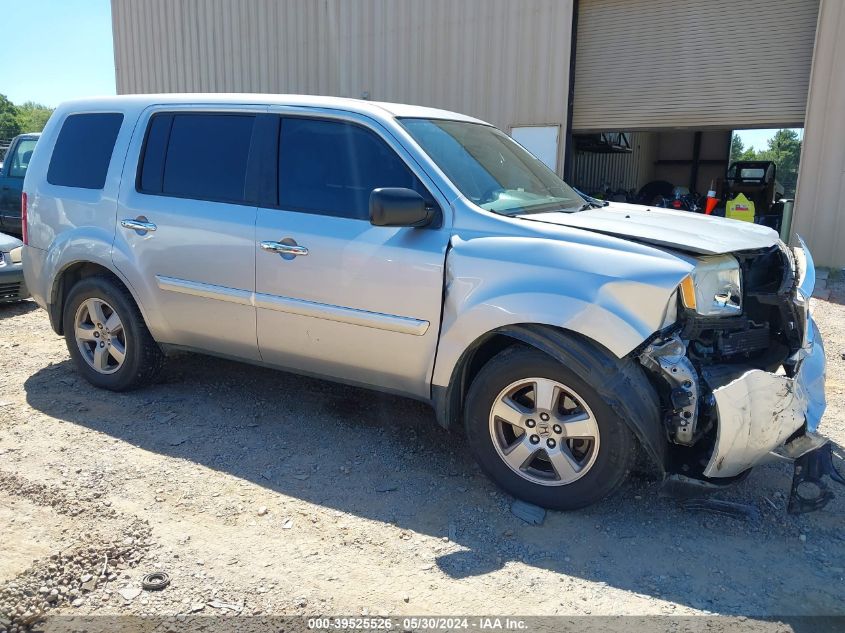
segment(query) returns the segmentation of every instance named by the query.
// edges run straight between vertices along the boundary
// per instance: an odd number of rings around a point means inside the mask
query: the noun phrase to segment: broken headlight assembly
[[[683,306],[701,316],[736,316],[742,314],[742,295],[740,267],[736,258],[730,255],[700,257],[694,271],[680,283],[679,293]]]
[[[698,425],[701,392],[700,369],[726,357],[756,351],[759,343],[765,348],[768,343],[769,332],[767,327],[755,327],[742,316],[743,304],[740,262],[732,255],[698,257],[693,271],[683,279],[678,288],[679,300],[687,312],[683,328],[669,337],[654,341],[639,354],[642,365],[661,379],[665,412],[664,422],[674,443],[692,446],[709,427]]]

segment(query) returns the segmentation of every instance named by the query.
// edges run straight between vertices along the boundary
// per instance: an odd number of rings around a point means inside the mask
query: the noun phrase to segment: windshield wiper
[[[606,205],[599,204],[595,202],[586,202],[580,206],[575,212],[580,212],[588,210],[594,208],[601,208]]]
[[[541,205],[543,206],[528,209],[520,208],[509,210],[499,211],[500,214],[512,217],[517,216],[534,215],[536,214],[561,212],[566,213],[574,213],[584,211],[594,207],[598,207],[601,205],[595,205],[591,203],[584,203],[579,208],[569,207],[561,207],[554,205]]]
[[[585,202],[577,211],[582,211],[586,210],[590,208],[600,208],[608,206],[609,202],[605,200],[601,200],[588,195],[582,192],[576,188],[574,191],[580,195]]]

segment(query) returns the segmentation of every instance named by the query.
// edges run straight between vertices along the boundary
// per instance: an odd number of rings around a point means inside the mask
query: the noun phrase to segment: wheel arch
[[[649,459],[662,474],[666,470],[668,443],[663,429],[658,395],[637,361],[630,356],[619,359],[599,343],[581,334],[558,327],[540,324],[515,324],[500,327],[482,335],[466,348],[453,369],[451,379],[447,386],[432,385],[432,399],[438,423],[445,428],[461,427],[465,399],[473,379],[483,365],[501,351],[513,345],[526,345],[545,353],[566,366],[580,366],[582,371],[588,371],[584,362],[578,360],[586,354],[597,355],[602,359],[601,375],[597,383],[602,385],[601,395],[634,433]]]
[[[47,302],[49,317],[52,329],[59,335],[63,335],[63,313],[66,300],[71,288],[82,279],[94,276],[103,276],[107,277],[127,290],[146,321],[146,316],[143,308],[131,286],[118,272],[99,262],[84,260],[77,260],[65,264],[54,276]]]

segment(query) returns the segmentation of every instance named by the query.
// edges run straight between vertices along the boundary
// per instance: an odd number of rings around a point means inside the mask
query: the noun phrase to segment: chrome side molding
[[[156,279],[158,287],[162,290],[245,305],[251,305],[260,308],[365,327],[418,336],[424,335],[430,327],[429,321],[402,316],[374,312],[352,308],[262,293],[255,293],[245,290],[158,275]]]
[[[357,309],[261,293],[256,293],[255,298],[256,307],[305,316],[318,318],[360,326],[418,336],[424,335],[429,328],[430,322],[413,318],[373,312]]]
[[[252,292],[245,290],[170,277],[166,276],[156,275],[157,286],[162,290],[195,296],[245,305],[254,305]]]

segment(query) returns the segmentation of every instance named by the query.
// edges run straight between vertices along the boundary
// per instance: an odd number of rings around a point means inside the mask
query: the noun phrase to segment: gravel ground
[[[580,512],[548,514],[542,526],[526,525],[509,511],[513,499],[496,489],[472,464],[460,435],[439,430],[429,409],[421,403],[198,355],[172,358],[159,384],[127,395],[93,389],[73,372],[63,340],[52,333],[45,313],[27,301],[0,307],[0,632],[35,622],[41,613],[154,616],[319,614],[682,615],[784,616],[845,613],[845,488],[826,510],[794,518],[784,512],[792,467],[781,463],[757,468],[746,481],[719,494],[719,498],[753,505],[760,518],[747,520],[687,512],[654,481],[636,478],[613,499]],[[834,441],[839,467],[845,438],[845,286],[834,284],[828,301],[815,300],[815,312],[828,350],[828,409],[821,428]],[[162,591],[141,591],[141,578],[154,571],[168,572],[172,582]]]

